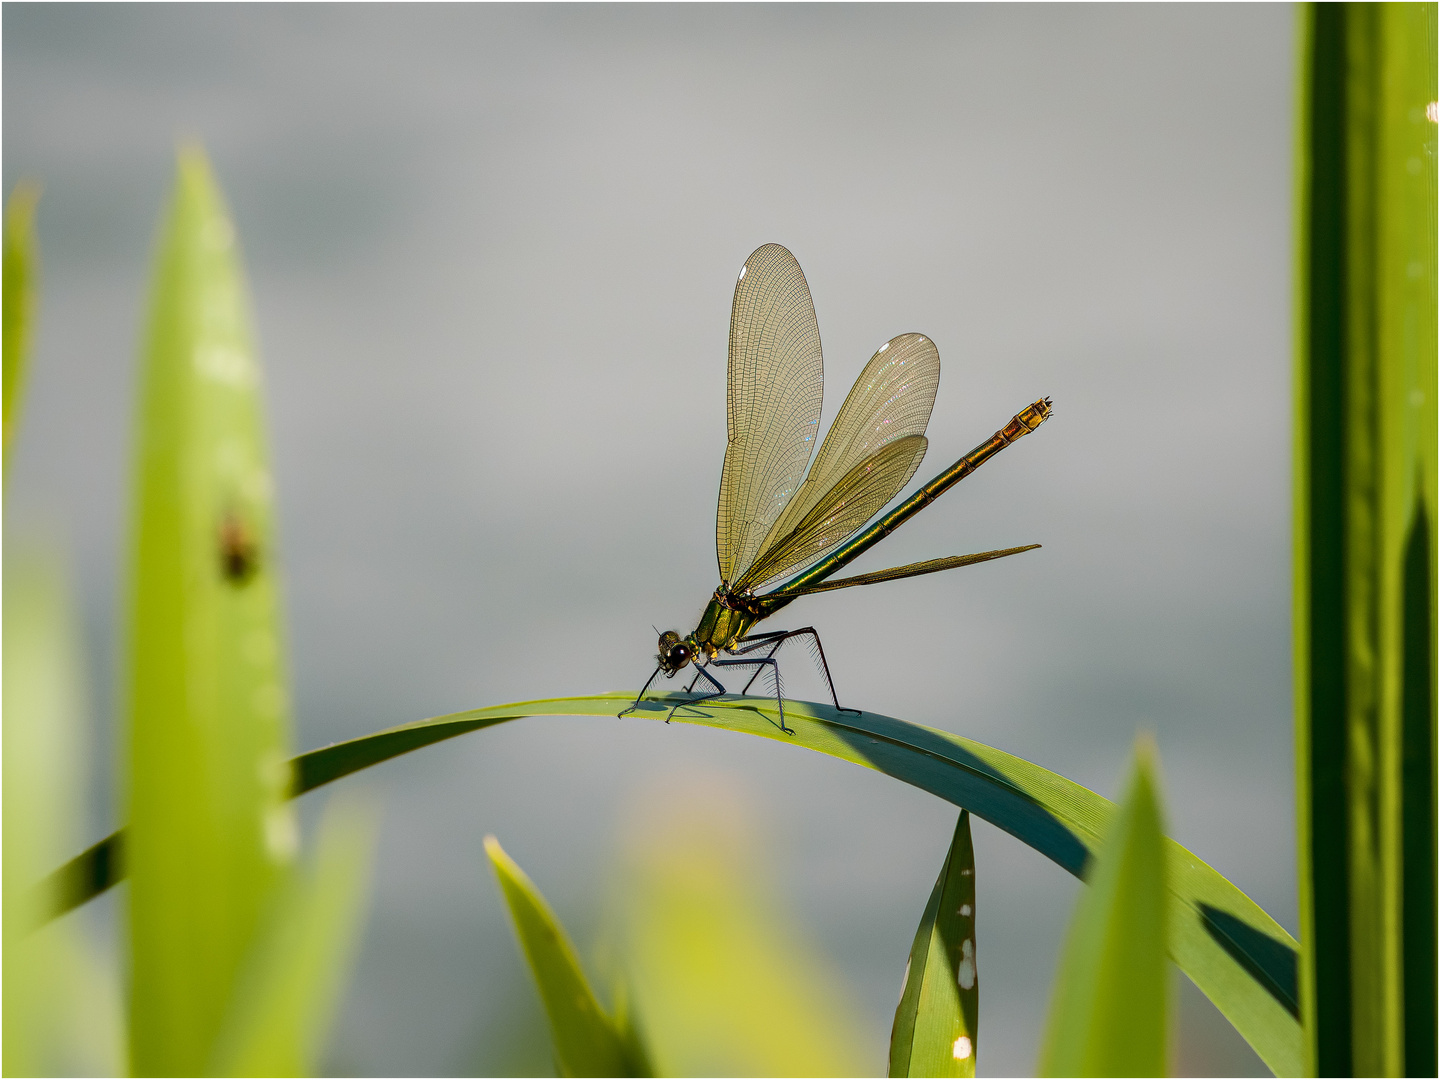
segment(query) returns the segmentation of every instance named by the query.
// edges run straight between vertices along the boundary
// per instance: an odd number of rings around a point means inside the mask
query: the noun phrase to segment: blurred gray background
[[[638,686],[652,668],[656,626],[688,632],[715,583],[714,504],[724,446],[725,341],[735,272],[758,244],[785,243],[808,273],[826,353],[826,424],[865,360],[890,335],[920,330],[939,344],[944,370],[921,479],[940,470],[1041,394],[1054,396],[1056,417],[856,564],[856,570],[1035,541],[1042,551],[945,575],[810,598],[785,613],[820,629],[844,701],[993,743],[1113,796],[1138,729],[1157,735],[1172,832],[1295,931],[1289,636],[1289,221],[1294,13],[1287,6],[105,6],[9,4],[3,8],[4,184],[40,179],[44,290],[31,388],[7,492],[7,538],[58,528],[74,556],[91,655],[97,732],[93,836],[114,826],[115,650],[135,361],[152,241],[180,138],[202,139],[233,207],[248,266],[268,380],[300,749],[467,706]],[[954,825],[954,808],[893,781],[807,752],[716,731],[633,720],[527,720],[413,754],[367,776],[386,807],[375,900],[359,967],[328,1058],[332,1071],[366,1074],[504,1072],[547,1064],[543,1030],[479,841],[496,832],[586,944],[593,937],[627,807],[664,777],[706,776],[739,792],[764,827],[781,892],[846,981],[879,1073],[909,942]],[[976,822],[983,1073],[1031,1071],[1057,950],[1077,886],[1065,873],[990,826]],[[1182,976],[1179,1069],[1196,1074],[1262,1073],[1258,1060]],[[797,696],[821,693],[799,649],[786,671]]]

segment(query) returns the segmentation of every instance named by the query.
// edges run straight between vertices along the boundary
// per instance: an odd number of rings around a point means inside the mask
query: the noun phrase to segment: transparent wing
[[[812,562],[835,548],[863,525],[900,490],[916,471],[925,453],[928,441],[921,435],[909,435],[889,442],[844,475],[819,501],[791,532],[762,554],[734,587],[754,589],[801,566]]]
[[[808,286],[796,259],[783,247],[772,244],[757,249],[745,262],[735,288],[730,331],[728,377],[728,438],[717,510],[716,534],[717,556],[722,581],[733,583],[749,569],[771,527],[799,486],[817,438],[823,387],[823,371],[820,338]]]
[[[925,335],[910,333],[894,337],[874,354],[855,382],[830,427],[820,451],[801,486],[759,546],[757,558],[762,557],[770,546],[788,536],[843,476],[886,443],[906,436],[924,434],[931,414],[940,376],[938,349]]]
[[[841,579],[832,579],[807,586],[787,595],[805,595],[855,586],[913,577],[988,561],[1039,548],[1039,543],[1018,547],[991,551],[962,556],[940,558]]]

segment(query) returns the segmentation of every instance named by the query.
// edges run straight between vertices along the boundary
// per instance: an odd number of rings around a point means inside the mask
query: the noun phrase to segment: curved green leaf
[[[580,966],[577,955],[557,918],[529,877],[503,849],[494,835],[483,840],[549,1019],[558,1072],[562,1076],[649,1076],[642,1060],[632,1060],[622,1028],[602,1009]]]
[[[849,714],[821,704],[787,701],[786,718],[795,734],[782,734],[773,698],[728,697],[678,709],[674,721],[733,730],[815,750],[890,775],[932,793],[1000,827],[1079,877],[1116,809],[1107,799],[1048,770],[970,739],[874,713]],[[1301,1038],[1296,1001],[1296,943],[1287,932],[1247,896],[1194,854],[1166,839],[1171,958],[1218,1007],[1275,1073],[1297,1076],[1301,1069]],[[466,711],[404,725],[307,753],[295,760],[295,795],[391,757],[477,729],[528,716],[585,715],[611,719],[634,699],[631,693],[613,692],[590,697],[539,700]],[[55,911],[83,902],[123,877],[117,833],[53,873],[47,884]],[[628,716],[663,721],[671,705],[687,696],[673,693],[648,699]]]
[[[376,814],[370,806],[349,800],[343,794],[332,799],[320,823],[315,848],[306,865],[292,869],[251,949],[215,1047],[211,1076],[313,1076],[359,944],[374,853]]]
[[[0,1033],[0,1065],[5,1076],[114,1075],[125,1068],[120,972],[97,950],[92,927],[74,919],[57,921],[33,933],[38,916],[33,886],[59,854],[73,847],[81,833],[87,758],[85,669],[79,618],[64,560],[54,547],[27,547],[11,542],[6,554],[3,600],[3,750],[0,754],[3,836],[3,944],[0,948],[0,969],[3,973],[3,1029]]]
[[[975,933],[975,866],[968,811],[961,810],[952,842],[914,938],[891,1035],[889,1076],[974,1077],[978,1047],[978,981]]]
[[[3,448],[5,464],[8,470],[9,454],[18,424],[19,402],[25,379],[36,301],[39,254],[34,225],[34,215],[40,192],[37,185],[23,182],[13,190],[5,209],[3,235],[3,298],[3,353],[0,360],[3,371],[3,384],[0,388],[0,409],[3,413]]]
[[[611,967],[636,1004],[657,1074],[666,1076],[815,1077],[869,1075],[873,1069],[858,1034],[859,1026],[827,965],[809,948],[804,917],[771,888],[765,864],[752,844],[756,827],[740,794],[690,774],[646,789],[633,806],[614,877]]]
[[[1125,800],[1110,827],[1087,880],[1091,887],[1081,893],[1060,963],[1039,1069],[1041,1076],[1165,1076],[1169,986],[1166,958],[1165,895],[1166,863],[1153,746],[1143,738],[1137,745],[1136,759]]]
[[[197,147],[180,152],[174,191],[161,229],[144,347],[136,446],[128,613],[126,777],[129,820],[130,1033],[133,1068],[141,1075],[194,1075],[206,1069],[257,926],[292,858],[299,834],[288,803],[289,709],[282,645],[271,481],[248,300],[233,227],[208,162]]]

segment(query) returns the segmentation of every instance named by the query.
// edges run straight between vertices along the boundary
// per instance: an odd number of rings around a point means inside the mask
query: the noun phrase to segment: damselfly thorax
[[[811,463],[821,412],[823,369],[819,336],[809,289],[799,265],[785,248],[771,244],[754,251],[737,278],[730,328],[727,410],[728,438],[717,511],[717,556],[721,580],[693,633],[682,638],[675,630],[660,634],[657,666],[630,709],[637,707],[658,674],[669,678],[693,663],[696,669],[688,693],[703,679],[711,689],[672,706],[670,711],[726,693],[711,669],[748,668],[745,693],[763,671],[772,676],[782,730],[787,731],[777,651],[790,638],[808,637],[836,708],[841,708],[815,628],[755,633],[753,627],[802,595],[937,572],[1031,550],[1038,544],[942,558],[835,580],[828,579],[1009,444],[1036,429],[1052,413],[1049,398],[1034,402],[988,439],[862,531],[863,527],[912,479],[928,446],[925,433],[939,381],[939,352],[924,334],[902,334],[881,346],[856,381]]]

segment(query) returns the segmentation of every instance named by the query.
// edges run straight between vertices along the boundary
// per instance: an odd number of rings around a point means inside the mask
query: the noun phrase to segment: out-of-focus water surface
[[[180,138],[202,139],[231,201],[245,250],[268,377],[300,749],[472,705],[637,686],[651,670],[656,627],[688,631],[716,582],[712,516],[725,440],[725,346],[734,274],[756,245],[783,242],[807,271],[829,369],[825,422],[874,348],[904,330],[929,334],[944,364],[923,480],[1041,395],[1054,396],[1056,416],[855,565],[857,570],[1036,541],[1043,550],[945,575],[804,599],[784,616],[819,627],[843,700],[989,742],[1113,795],[1137,728],[1154,731],[1162,754],[1171,831],[1295,931],[1289,668],[1289,233],[1293,16],[1285,7],[6,6],[4,10],[4,183],[40,178],[44,292],[30,394],[7,486],[7,539],[58,526],[70,540],[84,605],[102,763],[114,758],[116,643],[136,348],[152,238]],[[327,1067],[356,1074],[447,1074],[547,1068],[543,1029],[480,844],[498,834],[588,948],[633,808],[700,775],[752,808],[780,891],[842,980],[879,1073],[909,943],[955,821],[952,807],[879,776],[798,750],[681,725],[527,720],[426,750],[365,776],[386,806],[374,909]],[[1075,882],[991,826],[976,822],[982,1073],[1030,1072]],[[1255,1072],[1260,1063],[1188,983],[1181,994],[1178,1068],[1198,1075]],[[91,832],[114,826],[114,778],[100,768]],[[798,649],[786,674],[796,696],[821,694]]]

